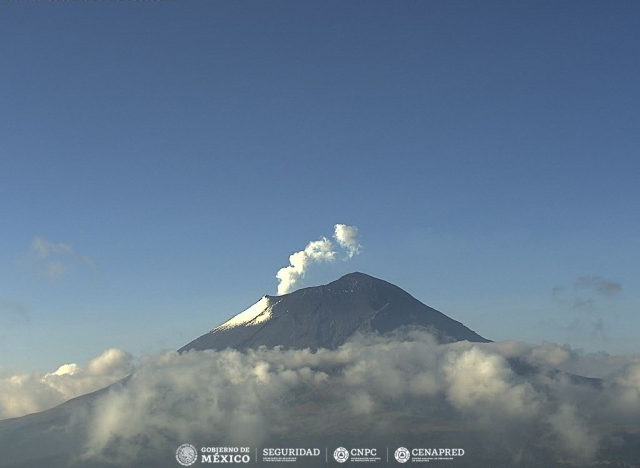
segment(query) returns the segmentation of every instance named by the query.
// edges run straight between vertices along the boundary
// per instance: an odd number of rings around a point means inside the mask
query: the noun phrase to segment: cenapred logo
[[[349,458],[349,453],[347,449],[343,447],[340,447],[335,450],[333,455],[335,460],[340,463],[342,463],[346,462]]]
[[[464,449],[460,448],[413,448],[410,450],[405,447],[399,447],[394,454],[395,459],[400,463],[405,463],[409,461],[420,463],[425,463],[433,460],[444,461],[451,461],[458,457],[463,457],[465,453]]]
[[[198,455],[198,451],[193,445],[189,444],[182,444],[176,451],[176,460],[183,466],[188,466],[193,465],[197,461]]]
[[[408,449],[404,447],[400,447],[395,451],[394,455],[395,459],[400,463],[404,463],[408,461],[409,460],[411,455]]]

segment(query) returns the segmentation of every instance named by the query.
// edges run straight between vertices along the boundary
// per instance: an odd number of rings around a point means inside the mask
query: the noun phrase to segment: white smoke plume
[[[307,270],[312,263],[334,261],[336,253],[330,240],[323,237],[321,240],[310,242],[304,250],[296,252],[289,257],[290,265],[282,268],[277,272],[276,276],[279,282],[277,291],[279,295],[287,294],[292,291],[296,283],[305,275]]]
[[[119,349],[112,348],[105,351],[99,356],[91,360],[84,369],[75,363],[61,365],[56,371],[49,373],[33,372],[29,374],[16,374],[0,379],[0,419],[20,416],[45,410],[78,396],[100,389],[125,377],[133,371],[133,359],[131,355]]]
[[[347,258],[349,259],[359,253],[361,246],[357,240],[358,228],[354,226],[350,226],[343,224],[336,224],[334,228],[334,237],[341,247],[347,251]]]
[[[279,282],[277,290],[278,295],[287,294],[293,291],[297,282],[304,277],[311,264],[322,262],[331,262],[335,260],[337,253],[332,242],[327,237],[323,237],[319,240],[309,242],[305,249],[294,253],[290,256],[289,261],[290,265],[282,268],[277,272],[276,276]],[[347,251],[347,259],[351,258],[358,253],[361,247],[356,238],[358,231],[356,227],[343,224],[336,224],[334,228],[334,237],[340,246]]]

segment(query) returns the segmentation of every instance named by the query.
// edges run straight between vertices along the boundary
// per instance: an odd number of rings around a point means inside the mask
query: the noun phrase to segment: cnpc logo
[[[377,448],[352,448],[350,451],[343,447],[338,447],[334,452],[334,458],[337,462],[342,463],[346,462],[350,457],[356,461],[362,461],[363,458],[368,458],[377,457]]]
[[[335,460],[340,463],[342,463],[346,462],[349,458],[349,453],[347,449],[343,447],[340,447],[335,450],[333,455]]]

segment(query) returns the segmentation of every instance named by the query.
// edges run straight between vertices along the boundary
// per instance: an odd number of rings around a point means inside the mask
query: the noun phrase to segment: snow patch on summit
[[[253,326],[264,322],[270,319],[272,315],[272,307],[277,303],[271,304],[270,297],[263,296],[260,300],[242,312],[236,315],[226,322],[213,329],[212,332],[230,329],[240,326]]]

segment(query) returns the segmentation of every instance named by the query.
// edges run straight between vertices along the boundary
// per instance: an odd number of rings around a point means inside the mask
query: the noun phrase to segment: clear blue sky
[[[183,345],[277,288],[275,272],[286,264],[290,254],[322,236],[330,236],[335,222],[359,226],[363,250],[349,262],[315,266],[306,277],[305,286],[325,283],[355,269],[386,279],[491,339],[565,343],[592,351],[639,353],[640,257],[638,177],[640,173],[640,6],[639,2],[245,1],[172,1],[148,2],[2,2],[0,8],[0,364],[7,371],[51,370],[66,362],[84,362],[109,347],[119,347],[137,355]]]

